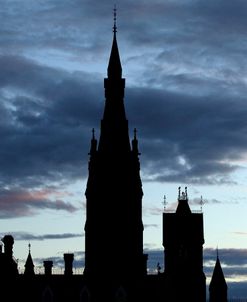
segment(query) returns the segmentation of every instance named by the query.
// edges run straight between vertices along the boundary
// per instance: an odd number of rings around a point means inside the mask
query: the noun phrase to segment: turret
[[[220,262],[218,253],[218,249],[217,252],[217,256],[215,265],[213,273],[210,284],[209,283],[210,302],[227,302],[227,286],[222,268]]]
[[[26,262],[24,266],[25,266],[24,275],[29,276],[33,276],[35,274],[34,271],[34,266],[31,254],[31,244],[29,244],[28,247],[29,247],[29,251],[28,256],[26,260]]]

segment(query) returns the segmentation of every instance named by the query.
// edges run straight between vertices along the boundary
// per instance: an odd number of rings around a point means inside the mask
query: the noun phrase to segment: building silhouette
[[[53,261],[44,261],[44,274],[35,274],[30,245],[23,275],[18,272],[17,264],[12,251],[14,239],[11,235],[6,235],[2,240],[5,250],[0,252],[0,271],[3,301],[20,301],[61,302],[65,301],[92,302],[104,301],[113,302],[130,302],[134,301],[171,302],[183,301],[206,302],[206,280],[203,270],[203,246],[204,242],[203,225],[203,214],[191,212],[188,201],[187,188],[182,193],[179,187],[177,210],[173,213],[164,211],[163,216],[163,240],[165,269],[162,273],[158,264],[158,274],[152,275],[147,273],[147,262],[148,256],[143,252],[142,191],[137,133],[136,129],[130,142],[128,123],[125,112],[124,101],[125,80],[122,76],[122,67],[117,42],[117,33],[116,21],[114,17],[113,39],[106,79],[104,79],[105,97],[105,106],[101,125],[99,141],[95,138],[95,134],[93,130],[89,155],[88,176],[86,191],[85,258],[85,267],[83,275],[73,275],[73,254],[64,254],[65,269],[63,274],[58,275],[52,274]],[[218,257],[210,286],[210,300],[220,302],[227,301],[227,288]]]

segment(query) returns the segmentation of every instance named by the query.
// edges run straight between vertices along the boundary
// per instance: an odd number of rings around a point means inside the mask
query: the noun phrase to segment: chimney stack
[[[64,259],[65,267],[64,274],[67,276],[71,276],[73,273],[73,266],[74,254],[72,253],[67,253],[65,254],[64,255]]]
[[[52,275],[52,273],[53,261],[47,260],[43,262],[44,267],[45,271],[45,275],[48,276]]]
[[[3,239],[2,240],[3,244],[4,242],[4,252],[6,256],[10,259],[12,259],[13,254],[13,250],[14,238],[10,235],[5,235]]]

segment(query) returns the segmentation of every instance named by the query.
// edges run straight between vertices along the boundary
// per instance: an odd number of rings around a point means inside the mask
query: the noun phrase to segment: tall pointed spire
[[[116,78],[114,77],[121,78],[122,76],[122,70],[120,58],[118,48],[116,35],[117,29],[116,20],[116,11],[117,13],[116,6],[114,8],[114,16],[113,35],[113,40],[111,52],[108,67],[108,78]]]
[[[132,271],[131,278],[143,277],[146,273],[146,263],[147,259],[143,252],[142,196],[142,185],[140,177],[140,165],[138,155],[138,143],[135,130],[131,149],[128,125],[128,121],[126,117],[124,102],[125,79],[122,76],[122,70],[118,48],[116,34],[117,30],[116,17],[116,8],[114,8],[113,39],[107,74],[107,78],[104,79],[105,97],[105,104],[103,116],[101,123],[98,145],[96,149],[96,141],[93,134],[89,164],[89,173],[86,192],[86,210],[85,239],[85,275],[95,277],[103,275],[107,275],[111,278],[129,279],[129,272]]]
[[[125,110],[124,105],[124,98],[125,80],[122,76],[122,70],[117,42],[116,34],[117,30],[116,19],[116,8],[114,8],[113,38],[113,41],[109,61],[107,73],[107,78],[104,79],[105,97],[105,105],[103,117],[101,125],[101,134],[99,140],[98,150],[101,152],[108,152],[115,153],[121,151],[125,152],[126,150],[130,152],[130,144],[128,130],[128,122],[126,118]]]

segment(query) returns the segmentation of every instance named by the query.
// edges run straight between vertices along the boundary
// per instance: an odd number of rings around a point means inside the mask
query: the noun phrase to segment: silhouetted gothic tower
[[[206,291],[205,276],[203,270],[203,246],[204,242],[203,221],[203,215],[201,212],[193,213],[190,208],[188,203],[187,188],[185,188],[185,192],[181,193],[179,187],[178,205],[175,213],[165,212],[163,215],[163,245],[165,249],[165,274],[167,293],[169,297],[168,301],[182,301],[201,302],[205,301]]]
[[[134,278],[144,275],[146,270],[146,260],[143,254],[142,193],[142,185],[139,173],[140,167],[138,155],[138,143],[135,131],[131,146],[129,138],[128,126],[128,122],[126,118],[124,104],[124,96],[125,80],[122,76],[122,68],[118,48],[116,34],[116,24],[114,21],[113,34],[113,40],[107,73],[108,77],[104,79],[105,97],[105,105],[103,117],[101,124],[101,132],[98,146],[93,130],[90,153],[89,170],[89,174],[86,191],[85,256],[85,275],[92,276],[99,276],[106,275],[121,279],[133,277]]]

